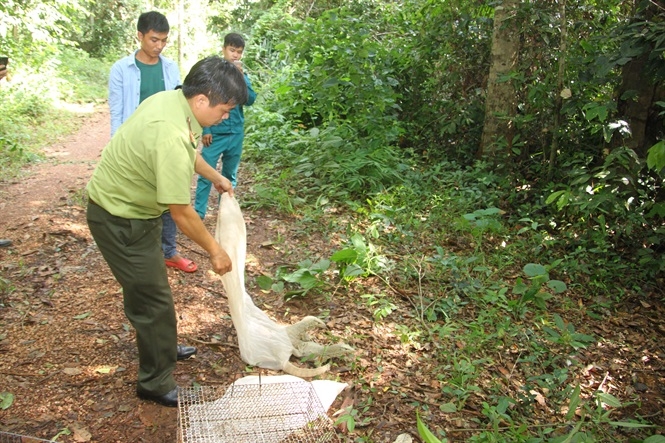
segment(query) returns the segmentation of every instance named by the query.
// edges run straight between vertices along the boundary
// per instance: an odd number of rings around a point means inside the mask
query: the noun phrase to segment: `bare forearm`
[[[215,169],[206,163],[199,153],[197,153],[195,165],[195,172],[200,175],[212,182],[220,182],[223,178],[219,172]]]
[[[230,181],[224,177],[214,168],[207,164],[198,151],[197,154],[195,164],[195,172],[210,181],[219,193],[227,192],[231,195],[233,195],[233,187]]]
[[[172,217],[179,229],[187,236],[208,252],[214,271],[221,275],[231,270],[231,264],[230,259],[225,251],[220,246],[204,225],[202,221],[191,205],[169,205]]]

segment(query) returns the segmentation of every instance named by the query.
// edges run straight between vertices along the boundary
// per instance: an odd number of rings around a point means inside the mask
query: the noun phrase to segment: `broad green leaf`
[[[654,435],[645,439],[642,443],[665,443],[665,436],[661,435]]]
[[[365,243],[365,241],[362,235],[356,233],[352,236],[351,241],[356,251],[361,252],[366,251],[367,247]]]
[[[567,286],[563,281],[557,280],[549,280],[546,285],[556,293],[561,293],[567,290]]]
[[[417,427],[419,435],[425,443],[442,443],[425,425],[421,420],[417,412]]]
[[[345,269],[343,273],[343,277],[347,278],[351,277],[355,277],[364,275],[364,270],[359,266],[355,264],[351,264]]]
[[[620,408],[622,405],[621,401],[612,395],[607,393],[602,392],[597,394],[597,396],[598,400],[607,405],[614,408]]]
[[[280,95],[285,94],[289,92],[293,89],[291,86],[287,85],[282,85],[275,89],[275,93],[278,95]]]
[[[546,204],[550,204],[557,200],[557,199],[568,191],[562,190],[558,191],[556,191],[549,195],[547,199],[546,200]]]
[[[309,273],[307,273],[302,275],[302,277],[298,280],[298,284],[299,284],[305,289],[311,289],[316,287],[320,285],[321,284],[320,280],[313,275]]]
[[[271,289],[273,282],[272,278],[269,277],[264,275],[262,275],[258,277],[257,276],[256,281],[259,287],[263,290],[267,291]]]
[[[581,391],[579,383],[573,391],[572,395],[570,399],[569,407],[568,411],[566,415],[566,420],[570,420],[574,415],[577,408],[580,402],[580,395]]]
[[[339,80],[338,79],[333,77],[334,78],[329,78],[323,85],[324,88],[332,87],[337,85],[339,84]]]
[[[517,295],[521,295],[525,293],[529,288],[529,286],[522,282],[522,280],[518,278],[517,282],[513,288],[513,293]]]
[[[547,271],[545,267],[541,265],[532,263],[530,263],[525,266],[523,270],[525,274],[529,277],[534,277],[544,275],[548,274],[547,273]]]
[[[5,410],[9,408],[13,403],[14,399],[14,395],[12,393],[8,392],[3,392],[1,393],[0,394],[0,408],[1,410]]]
[[[457,409],[455,404],[451,402],[443,404],[438,408],[443,412],[446,413],[452,413],[457,412]]]
[[[493,207],[491,207],[486,209],[475,211],[478,212],[482,215],[494,215],[499,214],[502,212],[501,209]]]
[[[596,338],[592,336],[585,334],[575,333],[577,334],[573,334],[573,339],[580,342],[591,343],[596,341]]]
[[[595,103],[589,103],[583,107],[583,109],[585,116],[588,121],[593,121],[596,117],[600,122],[604,122],[607,118],[608,114],[608,109],[606,106]]]
[[[316,272],[318,273],[323,272],[329,269],[330,265],[330,261],[325,259],[323,259],[318,262],[310,267],[311,270]]]
[[[560,315],[556,314],[554,314],[554,320],[557,327],[561,331],[565,331],[566,329],[566,325]]]
[[[649,168],[658,171],[662,170],[665,166],[665,141],[660,141],[651,147],[648,151],[647,160],[647,164]]]
[[[346,263],[353,263],[358,257],[358,253],[353,249],[346,249],[335,252],[331,257],[332,262],[340,263],[338,262]]]

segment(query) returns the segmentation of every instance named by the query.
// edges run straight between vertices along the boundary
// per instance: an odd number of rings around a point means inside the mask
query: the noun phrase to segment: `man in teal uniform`
[[[190,203],[190,186],[194,171],[210,180],[219,192],[234,192],[231,183],[203,160],[196,150],[203,126],[215,125],[227,118],[232,108],[247,101],[247,90],[243,76],[232,64],[219,57],[209,57],[198,62],[186,77],[181,90],[160,92],[145,100],[120,128],[103,151],[101,160],[87,186],[89,198],[87,220],[92,235],[106,261],[122,287],[125,314],[136,330],[139,361],[137,396],[168,406],[177,406],[178,388],[172,374],[178,357],[175,308],[161,249],[162,214],[168,210],[181,231],[208,252],[213,270],[221,275],[231,270],[230,258],[207,230]]]
[[[203,147],[201,153],[204,160],[211,166],[216,168],[221,156],[222,161],[221,174],[230,180],[235,189],[237,182],[237,173],[243,149],[244,129],[244,113],[242,105],[237,105],[230,113],[230,117],[217,125],[203,128],[202,143]],[[238,69],[243,73],[248,92],[248,100],[245,105],[252,105],[256,98],[256,94],[247,75],[244,71],[241,60],[245,47],[245,42],[242,36],[236,33],[230,33],[225,36],[222,53],[224,59],[235,64]],[[207,211],[208,200],[212,184],[204,177],[198,176],[194,208],[203,220]]]

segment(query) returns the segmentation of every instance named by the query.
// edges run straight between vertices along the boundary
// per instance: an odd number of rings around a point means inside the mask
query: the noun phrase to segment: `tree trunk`
[[[647,152],[651,147],[665,136],[663,129],[664,119],[661,106],[657,103],[663,101],[665,94],[665,83],[654,76],[654,59],[663,57],[656,52],[655,46],[662,45],[662,37],[656,45],[648,41],[648,46],[642,55],[631,59],[622,67],[621,76],[622,81],[617,91],[618,101],[618,114],[627,120],[631,133],[628,138],[615,134],[612,141],[613,146],[624,144],[635,151],[640,158],[646,158]],[[663,22],[663,7],[662,2],[653,1],[647,4],[644,9],[636,9],[633,13],[636,23]]]
[[[552,133],[552,142],[550,147],[548,173],[548,181],[552,179],[557,156],[559,148],[559,142],[561,122],[561,113],[563,101],[565,65],[565,55],[567,52],[567,31],[566,8],[566,0],[560,0],[560,6],[561,42],[559,46],[559,61],[557,79],[557,92],[555,100],[554,115],[554,125]]]
[[[647,135],[650,113],[654,113],[654,96],[657,88],[651,78],[644,73],[649,53],[628,62],[622,69],[622,82],[618,92],[619,98],[618,110],[620,115],[625,116],[631,131],[631,136],[623,140],[626,146],[634,150],[640,158],[645,158],[647,150],[655,143],[654,139],[647,141]],[[633,91],[634,97],[625,99],[624,94]]]
[[[494,28],[492,42],[492,62],[489,73],[485,111],[485,119],[479,156],[496,157],[502,140],[508,153],[511,149],[514,132],[513,119],[516,113],[516,99],[513,81],[505,78],[515,69],[520,48],[519,29],[517,25],[517,11],[520,0],[504,0],[502,4],[495,9]]]

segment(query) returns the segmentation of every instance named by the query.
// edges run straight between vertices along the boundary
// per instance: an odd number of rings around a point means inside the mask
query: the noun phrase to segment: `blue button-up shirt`
[[[120,126],[136,109],[139,105],[140,101],[140,96],[141,74],[135,60],[136,51],[135,53],[121,59],[112,66],[109,79],[109,95],[108,99],[111,117],[111,137],[115,133]],[[160,55],[164,76],[165,90],[172,90],[180,84],[180,73],[177,64],[173,61]]]

